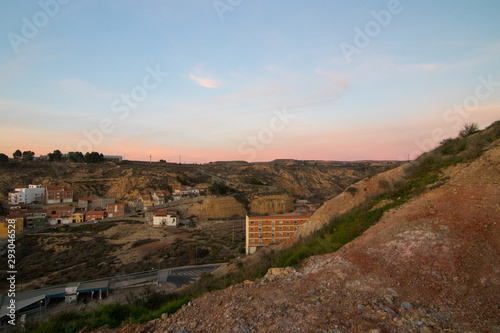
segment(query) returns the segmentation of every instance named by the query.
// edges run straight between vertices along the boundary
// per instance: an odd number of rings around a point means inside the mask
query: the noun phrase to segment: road
[[[192,283],[197,280],[200,275],[205,272],[209,273],[213,271],[223,264],[206,264],[208,265],[192,266],[188,266],[180,267],[169,269],[165,269],[158,272],[158,279],[159,283],[166,282],[173,284],[178,288],[184,285]]]

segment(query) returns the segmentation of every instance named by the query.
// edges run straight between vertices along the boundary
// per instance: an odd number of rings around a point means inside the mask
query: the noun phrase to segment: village
[[[199,197],[205,193],[207,187],[204,183],[197,187],[191,187],[178,184],[172,185],[173,194],[166,190],[159,190],[139,196],[136,201],[118,202],[113,198],[100,198],[96,196],[85,197],[75,200],[73,190],[63,186],[50,186],[44,187],[38,184],[31,184],[27,187],[15,189],[8,194],[8,201],[2,204],[7,213],[0,225],[0,238],[6,238],[8,234],[8,220],[15,220],[17,235],[29,228],[52,227],[90,222],[96,222],[131,216],[142,217],[153,226],[158,227],[165,226],[176,227],[180,222],[179,210],[166,208],[168,203],[181,203],[183,199]]]

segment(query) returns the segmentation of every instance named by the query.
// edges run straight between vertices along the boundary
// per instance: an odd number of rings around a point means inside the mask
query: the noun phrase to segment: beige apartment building
[[[246,254],[252,254],[260,247],[266,246],[270,244],[278,243],[288,238],[292,237],[295,233],[304,223],[308,222],[311,215],[276,215],[272,216],[246,216]]]

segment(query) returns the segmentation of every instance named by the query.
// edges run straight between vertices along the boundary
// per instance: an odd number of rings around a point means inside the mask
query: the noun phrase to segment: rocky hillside
[[[377,223],[353,241],[334,253],[310,257],[295,268],[272,268],[264,277],[253,282],[249,281],[196,298],[176,313],[140,326],[133,325],[122,328],[121,332],[441,332],[500,332],[500,139],[489,145],[480,134],[463,140],[449,141],[439,148],[439,153],[430,153],[407,166],[406,175],[413,175],[412,184],[420,187],[403,187],[399,198],[387,199],[381,197],[377,204],[366,208],[376,212],[378,204],[388,208]],[[354,197],[359,192],[388,184],[378,181],[369,186],[369,179],[355,185],[357,192],[348,189],[343,195]],[[319,223],[334,214],[334,201],[339,205],[346,199],[334,199],[329,210],[317,211]],[[500,123],[495,123],[484,135],[500,137]],[[385,181],[397,185],[401,171],[395,171]],[[392,205],[390,201],[404,200],[403,196],[410,198],[399,205]],[[344,209],[340,207],[336,211],[340,214]],[[456,149],[460,153],[451,157]],[[393,192],[389,186],[386,193]]]
[[[17,187],[23,187],[33,183],[47,185],[66,185],[72,187],[76,198],[93,195],[113,197],[120,201],[135,200],[141,194],[146,194],[158,189],[170,189],[172,185],[181,183],[194,186],[201,183],[210,183],[214,181],[222,181],[234,191],[241,194],[249,202],[252,194],[267,195],[286,194],[296,197],[306,198],[319,203],[341,192],[350,184],[362,178],[396,167],[399,162],[341,162],[279,160],[265,163],[230,162],[218,162],[199,165],[195,164],[153,163],[124,161],[120,163],[109,162],[98,164],[93,164],[39,161],[25,162],[10,161],[9,165],[0,165],[0,200],[5,200],[9,191]]]

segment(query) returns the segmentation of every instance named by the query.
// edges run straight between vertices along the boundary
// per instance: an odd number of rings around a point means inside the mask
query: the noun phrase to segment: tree
[[[13,153],[13,157],[16,159],[18,159],[22,157],[22,153],[19,149],[17,150]]]
[[[230,188],[223,182],[215,181],[208,189],[210,192],[211,193],[215,195],[223,195],[227,194],[230,190]]]
[[[0,153],[0,164],[4,164],[8,163],[9,158],[6,154]]]
[[[34,152],[30,151],[26,151],[22,152],[22,159],[26,161],[30,161],[34,159],[33,158],[35,154]]]
[[[62,158],[62,152],[61,154],[60,150],[54,150],[54,152],[48,154],[49,161],[60,161]]]
[[[87,163],[96,163],[104,161],[104,158],[102,153],[100,154],[97,152],[90,152],[92,153],[87,152],[84,157],[84,161]]]
[[[84,155],[80,152],[68,152],[67,156],[68,156],[69,161],[78,163],[79,162],[83,162],[84,160]]]

